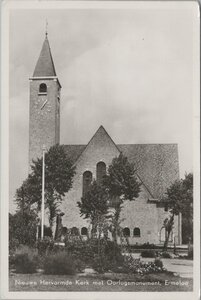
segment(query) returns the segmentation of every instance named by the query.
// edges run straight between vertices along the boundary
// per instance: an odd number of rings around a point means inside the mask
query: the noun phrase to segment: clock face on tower
[[[49,102],[48,101],[47,97],[41,97],[37,99],[34,105],[35,109],[36,109],[38,114],[41,115],[46,115],[51,112],[51,106]]]

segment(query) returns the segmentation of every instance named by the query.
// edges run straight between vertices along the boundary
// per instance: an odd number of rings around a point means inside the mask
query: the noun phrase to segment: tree
[[[73,177],[75,173],[75,168],[72,163],[67,157],[65,151],[64,146],[58,144],[51,147],[45,156],[45,206],[49,211],[49,220],[50,228],[52,228],[56,215],[58,211],[59,204],[63,201],[65,195],[70,189],[72,187]],[[31,172],[28,177],[23,183],[21,187],[16,191],[16,200],[18,209],[22,209],[26,207],[31,205],[36,204],[39,211],[41,208],[42,180],[42,158],[37,158],[39,159],[33,160],[31,167]]]
[[[183,182],[183,186],[185,193],[185,198],[183,202],[182,215],[182,242],[187,244],[190,241],[194,242],[193,241],[193,174],[191,173],[187,174],[186,174],[184,179]]]
[[[136,169],[134,165],[134,164],[129,162],[127,157],[120,153],[120,155],[112,160],[112,164],[111,164],[108,169],[108,173],[109,174],[104,177],[103,184],[107,189],[111,197],[117,197],[121,198],[122,202],[124,200],[133,200],[139,196],[140,188],[141,184],[138,181],[136,175]]]
[[[117,235],[119,227],[119,220],[122,207],[124,201],[127,200],[134,201],[139,195],[141,183],[138,182],[136,174],[136,169],[133,163],[130,163],[127,158],[121,152],[120,155],[112,160],[112,164],[108,167],[108,174],[104,177],[103,181],[103,185],[104,185],[110,197],[112,205],[115,210],[113,220],[114,229],[113,234],[113,238],[116,243],[117,241]]]
[[[92,228],[92,233],[93,231],[94,233],[99,225],[99,221],[103,222],[102,221],[103,217],[107,215],[108,211],[108,194],[104,186],[100,184],[99,184],[95,181],[93,181],[88,191],[81,199],[82,200],[77,202],[78,206],[80,209],[80,214],[86,218],[91,220]]]
[[[170,213],[170,217],[165,219],[164,222],[164,227],[166,230],[166,236],[164,244],[164,250],[166,251],[168,246],[169,238],[171,232],[174,224],[174,217],[182,213],[183,217],[188,221],[189,230],[188,231],[188,238],[192,238],[193,236],[193,175],[194,174],[190,173],[189,174],[185,174],[185,178],[180,180],[177,180],[167,189],[165,201]]]
[[[35,211],[31,210],[20,210],[13,215],[9,213],[9,246],[10,250],[15,250],[11,248],[15,248],[12,246],[17,243],[18,244],[23,244],[33,246],[36,240],[37,216],[37,215]]]

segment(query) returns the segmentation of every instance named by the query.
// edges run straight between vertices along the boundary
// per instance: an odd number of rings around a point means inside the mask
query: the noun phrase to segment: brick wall
[[[95,180],[96,178],[96,164],[100,161],[104,161],[107,167],[111,164],[113,158],[119,155],[119,151],[110,139],[102,132],[98,132],[100,133],[95,135],[79,158],[76,164],[76,172],[72,189],[67,194],[60,208],[65,214],[63,217],[63,225],[68,228],[77,227],[81,231],[82,227],[90,228],[90,220],[83,219],[80,215],[79,209],[77,206],[77,201],[80,201],[82,194],[82,176],[85,171],[91,171]],[[140,243],[139,244],[147,242],[158,244],[160,243],[160,230],[163,224],[164,219],[169,214],[161,207],[157,207],[157,204],[148,202],[150,196],[147,190],[142,185],[140,196],[134,201],[125,201],[123,209],[121,214],[121,218],[124,219],[121,223],[122,227],[128,227],[130,230],[130,235],[129,240],[130,244]],[[133,231],[135,227],[140,228],[141,233],[140,237],[133,237]],[[178,230],[177,226],[178,222],[176,217],[174,231],[175,236],[178,235]]]
[[[59,142],[59,120],[56,119],[57,115],[57,108],[58,84],[56,80],[47,80],[30,80],[30,112],[29,135],[29,166],[33,158],[42,157],[42,146],[46,145],[47,149],[54,144]],[[47,95],[43,94],[39,94],[39,85],[44,82],[47,86]],[[44,101],[44,98],[49,99],[43,110],[39,109]]]

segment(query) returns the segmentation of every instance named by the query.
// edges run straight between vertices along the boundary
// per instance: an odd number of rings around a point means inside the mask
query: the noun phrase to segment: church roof
[[[46,37],[43,43],[42,49],[39,56],[35,69],[33,75],[33,77],[43,77],[56,76],[56,73],[53,60],[52,58],[51,51],[49,43],[47,36]]]
[[[74,164],[77,160],[78,158],[86,147],[86,145],[64,145],[67,156],[72,162]]]
[[[137,174],[140,180],[149,192],[151,196],[155,199],[162,199],[169,185],[177,179],[179,179],[179,170],[178,153],[178,149],[177,144],[117,144],[118,149],[126,156],[127,156],[130,162],[134,163],[137,169]],[[65,149],[68,157],[72,160],[75,164],[78,158],[86,147],[86,145],[65,145]]]
[[[137,174],[154,199],[162,199],[168,187],[177,179],[179,179],[179,167],[178,152],[178,148],[177,144],[123,144],[121,145],[117,145],[120,150],[129,160],[129,161],[134,163],[137,169]]]

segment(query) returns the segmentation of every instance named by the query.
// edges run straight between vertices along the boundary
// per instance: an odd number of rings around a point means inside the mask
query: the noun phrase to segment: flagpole
[[[42,153],[43,154],[42,157],[42,196],[41,213],[41,240],[43,240],[44,234],[44,208],[45,204],[44,206],[45,198],[45,146],[43,146]]]

